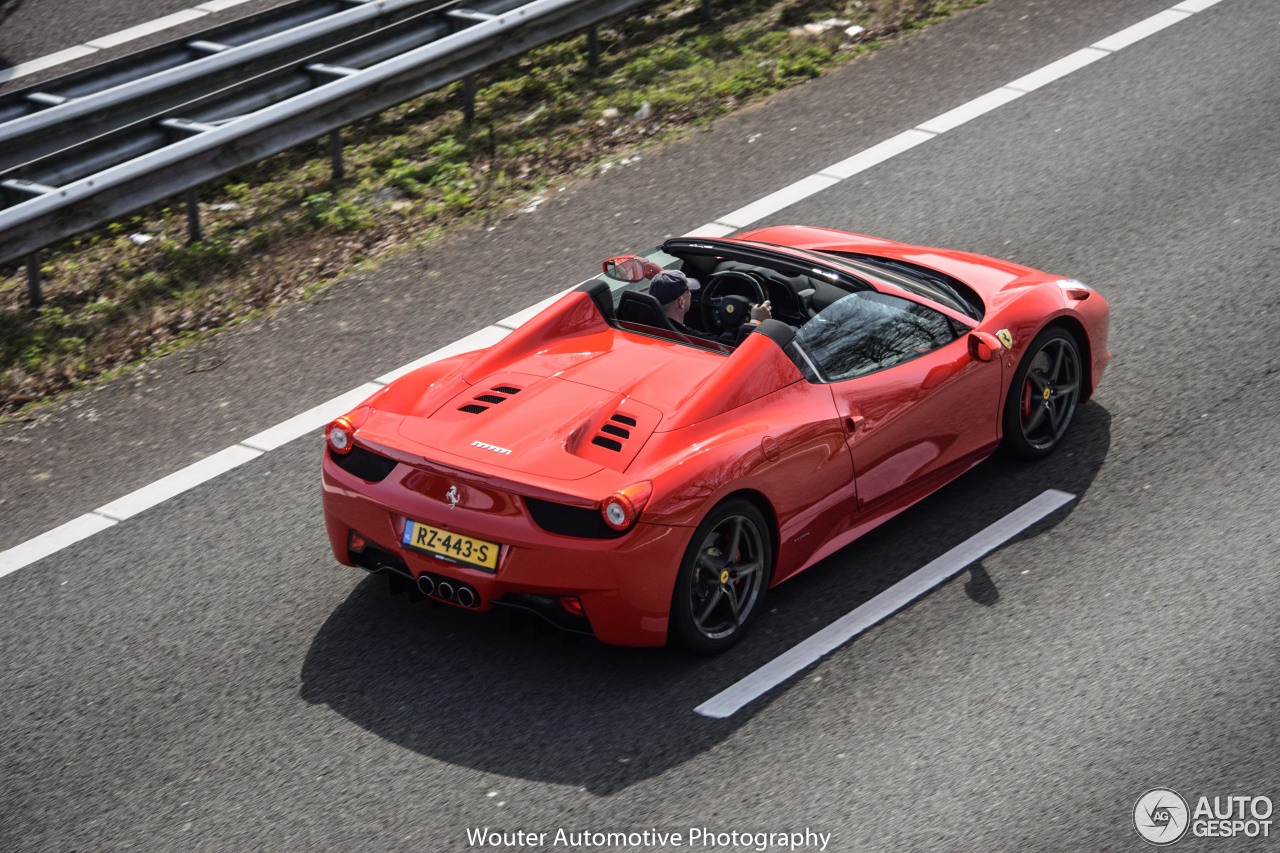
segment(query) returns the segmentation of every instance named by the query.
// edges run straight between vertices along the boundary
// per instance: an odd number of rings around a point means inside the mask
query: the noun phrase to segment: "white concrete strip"
[[[193,8],[208,13],[217,13],[251,1],[252,0],[210,0],[210,2],[202,3]]]
[[[114,520],[122,521],[153,507],[260,456],[263,452],[240,445],[233,445],[175,472],[95,510],[98,514]]]
[[[438,359],[493,345],[519,324],[558,297],[553,297],[478,331],[323,404],[136,491],[89,514],[0,553],[0,577],[80,540],[117,520],[123,520],[294,439],[326,423],[330,412],[352,399],[352,407],[375,389]],[[1211,6],[1221,0],[1185,0],[1174,7],[998,89],[831,166],[706,225],[691,235],[723,237],[895,156],[1033,90]],[[0,82],[96,52],[94,47],[80,46],[0,71]],[[192,11],[203,14],[229,8],[249,0],[210,0],[192,10],[158,20],[179,23],[190,20]],[[126,32],[138,37],[158,31],[155,21],[93,42],[97,44],[116,43]]]
[[[88,513],[0,553],[0,578],[57,552],[114,525],[116,521],[93,513]]]
[[[1055,490],[1048,490],[948,551],[912,574],[697,707],[696,713],[713,718],[725,718],[899,610],[1074,499],[1074,495]]]
[[[917,126],[918,129],[936,134],[944,133],[1000,107],[1020,97],[1026,93],[1007,87],[1001,87],[976,98],[958,107]]]
[[[34,74],[75,60],[96,53],[96,48],[81,45],[62,50],[54,53],[18,64],[6,69],[0,69],[0,83]]]
[[[1092,47],[1079,50],[1032,73],[1006,84],[1007,88],[1028,92],[1033,91],[1070,74],[1111,54],[1107,51]]]
[[[244,4],[251,0],[211,0],[185,10],[128,28],[119,32],[96,38],[84,44],[62,50],[0,70],[0,83],[30,75],[79,59],[105,49],[118,46],[188,22]]]
[[[271,451],[326,425],[334,419],[350,411],[371,395],[382,388],[382,384],[370,382],[344,393],[249,438],[239,443],[248,448],[264,452]]]
[[[492,346],[509,334],[511,330],[494,325],[477,331],[461,339],[436,350],[418,359],[377,378],[375,382],[385,385],[425,365],[459,354]]]
[[[546,298],[523,310],[498,321],[495,325],[511,330],[514,330],[526,322],[576,288],[570,288]]]
[[[739,229],[735,227],[718,222],[712,222],[692,231],[688,232],[685,236],[691,237],[698,236],[714,238],[726,237]]]
[[[820,174],[814,174],[799,180],[794,183],[720,218],[719,222],[739,229],[807,198],[838,183],[840,179]]]
[[[843,180],[875,166],[932,138],[937,134],[917,129],[911,129],[850,157],[836,163],[822,170],[821,174],[830,176]]]
[[[109,49],[206,16],[209,13],[198,9],[188,9],[157,19],[87,42],[86,46],[98,49]]]
[[[1177,11],[1176,7],[1156,14],[1091,46],[1108,51],[1118,51],[1185,19],[1190,16],[1191,12]]]

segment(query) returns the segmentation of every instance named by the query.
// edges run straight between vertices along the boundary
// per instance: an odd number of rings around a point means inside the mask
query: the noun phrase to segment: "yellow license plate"
[[[408,548],[437,555],[458,563],[474,566],[496,572],[500,546],[496,543],[461,535],[455,532],[439,529],[416,521],[406,520],[402,543]]]

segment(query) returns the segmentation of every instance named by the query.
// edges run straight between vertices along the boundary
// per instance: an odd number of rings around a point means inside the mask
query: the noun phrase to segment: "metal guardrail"
[[[551,41],[589,28],[650,0],[481,0],[464,9],[456,2],[409,0],[312,0],[301,7],[285,7],[299,23],[277,32],[283,13],[262,15],[140,54],[142,73],[101,65],[95,88],[94,69],[0,98],[0,162],[0,264],[26,259],[33,308],[40,303],[38,249],[148,205],[189,191],[214,178],[326,134],[340,146],[339,129],[419,95],[473,76],[476,72]],[[269,32],[236,45],[226,42],[264,31]],[[702,0],[702,13],[709,17],[711,0]],[[194,210],[194,193],[188,195],[189,214]]]

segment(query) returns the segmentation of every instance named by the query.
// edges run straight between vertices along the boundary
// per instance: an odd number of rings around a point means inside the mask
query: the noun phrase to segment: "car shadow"
[[[748,636],[730,652],[713,658],[692,657],[675,650],[615,648],[526,623],[513,626],[499,615],[478,616],[447,606],[436,607],[409,594],[389,598],[385,577],[367,575],[327,619],[311,645],[302,669],[302,699],[325,705],[365,729],[423,756],[497,775],[574,786],[604,796],[671,769],[714,747],[789,689],[785,683],[725,721],[695,715],[694,707],[1050,487],[1084,497],[1102,465],[1110,444],[1111,415],[1096,403],[1081,407],[1069,437],[1052,457],[1032,465],[996,456],[894,520],[771,592],[766,609]],[[960,574],[967,596],[982,607],[1000,607],[998,587],[979,561]],[[1069,515],[1078,500],[1021,534],[1020,538],[1037,537]]]

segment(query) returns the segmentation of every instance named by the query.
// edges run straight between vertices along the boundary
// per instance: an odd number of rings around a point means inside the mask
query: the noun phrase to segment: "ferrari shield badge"
[[[996,334],[997,338],[1006,349],[1011,349],[1013,345],[1013,337],[1008,329],[1001,329]]]

